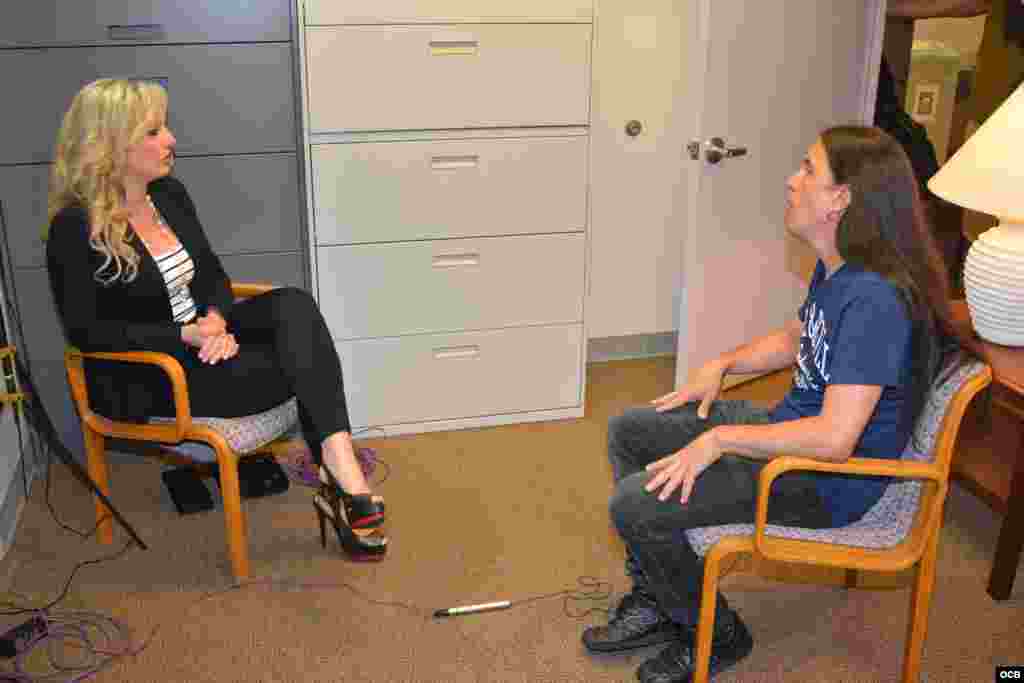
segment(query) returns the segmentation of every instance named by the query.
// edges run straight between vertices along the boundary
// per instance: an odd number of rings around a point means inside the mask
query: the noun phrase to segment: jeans
[[[755,516],[758,479],[765,462],[726,453],[698,476],[686,505],[680,502],[678,489],[666,501],[659,501],[656,493],[643,490],[650,477],[644,466],[678,450],[715,425],[769,423],[769,412],[744,401],[719,400],[712,404],[707,420],[696,417],[697,402],[658,414],[653,408],[634,408],[610,420],[608,433],[609,455],[616,483],[610,506],[611,518],[627,548],[626,569],[635,586],[653,595],[662,611],[676,623],[689,627],[697,626],[704,563],[692,548],[685,534],[686,529],[734,523],[753,523]],[[813,528],[830,527],[831,514],[819,496],[811,473],[795,472],[782,475],[774,481],[767,510],[769,522]],[[716,619],[729,617],[727,600],[719,593],[716,608]]]

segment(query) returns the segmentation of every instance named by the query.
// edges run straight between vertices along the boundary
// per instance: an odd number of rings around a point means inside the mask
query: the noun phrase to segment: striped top
[[[189,289],[189,285],[193,279],[195,269],[193,261],[183,245],[179,244],[177,248],[155,259],[157,265],[163,277],[169,296],[174,323],[189,323],[197,317],[196,306]]]

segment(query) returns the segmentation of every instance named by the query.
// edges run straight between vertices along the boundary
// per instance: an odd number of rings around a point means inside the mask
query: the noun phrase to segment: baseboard
[[[525,423],[579,418],[584,416],[584,407],[580,405],[575,407],[534,411],[507,413],[466,418],[449,419],[414,423],[405,423],[375,426],[353,425],[352,436],[357,439],[370,439],[440,431],[484,428]]]
[[[678,333],[674,331],[662,333],[593,338],[588,340],[587,355],[587,363],[676,355],[677,349]]]

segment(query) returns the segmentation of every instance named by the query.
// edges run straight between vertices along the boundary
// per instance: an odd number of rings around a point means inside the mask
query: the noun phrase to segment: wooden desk
[[[958,300],[953,303],[954,321],[963,343],[978,352],[992,367],[991,410],[987,411],[983,402],[975,401],[969,413],[979,419],[964,420],[952,465],[952,476],[1003,516],[987,590],[994,600],[1005,600],[1010,596],[1024,543],[1024,425],[1024,347],[1009,347],[986,342],[974,334],[965,300]]]

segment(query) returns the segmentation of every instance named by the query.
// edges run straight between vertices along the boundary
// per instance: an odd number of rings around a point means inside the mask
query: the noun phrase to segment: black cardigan
[[[167,353],[188,364],[195,353],[180,340],[180,324],[174,323],[166,287],[155,261],[136,236],[132,243],[140,257],[137,277],[129,283],[119,280],[109,286],[97,282],[94,276],[103,259],[88,243],[89,229],[87,212],[81,208],[66,208],[56,215],[51,223],[46,246],[48,271],[55,304],[68,342],[84,351],[120,351],[141,350]],[[195,272],[190,289],[201,316],[210,308],[217,308],[226,318],[232,303],[229,279],[203,232],[193,203],[181,182],[170,176],[150,183],[148,190],[154,203],[194,262]],[[150,397],[156,392],[169,392],[169,383],[159,368],[88,360],[86,370],[90,399],[97,412],[115,419],[141,419],[151,408]]]

